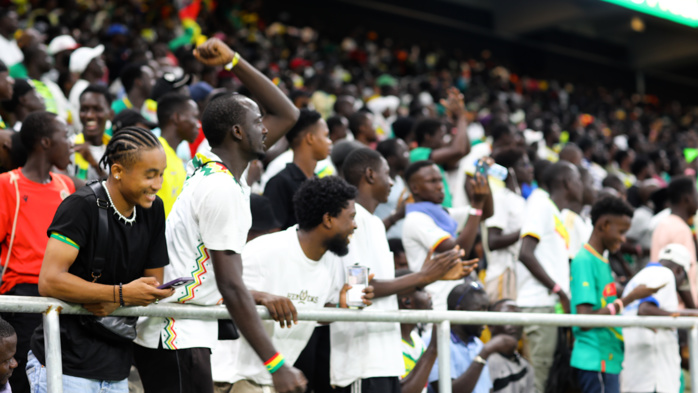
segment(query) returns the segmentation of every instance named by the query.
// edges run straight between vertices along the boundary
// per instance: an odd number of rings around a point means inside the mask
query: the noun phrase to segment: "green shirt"
[[[13,78],[23,79],[27,79],[28,77],[28,72],[25,66],[22,62],[13,65],[9,67],[8,72],[9,70],[9,75]]]
[[[414,162],[424,160],[429,160],[431,155],[432,149],[424,147],[417,147],[410,152],[410,162]],[[442,180],[444,187],[444,199],[441,205],[444,207],[448,208],[452,207],[452,195],[451,195],[448,183],[446,179],[446,174],[441,165],[437,165],[440,171],[442,176]]]
[[[572,313],[576,315],[576,307],[581,304],[590,304],[594,310],[602,309],[617,299],[616,287],[608,261],[589,245],[586,243],[571,263],[570,272],[571,303]],[[619,374],[622,369],[622,364],[624,357],[624,346],[621,328],[594,328],[584,331],[578,327],[573,327],[575,342],[571,358],[571,366],[582,370],[602,372],[612,374]]]

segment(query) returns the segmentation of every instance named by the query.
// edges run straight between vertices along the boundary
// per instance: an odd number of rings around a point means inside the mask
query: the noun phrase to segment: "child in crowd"
[[[617,295],[616,286],[608,260],[602,255],[607,252],[616,252],[625,240],[625,234],[630,226],[633,210],[624,200],[614,197],[606,197],[596,202],[592,208],[591,216],[594,229],[588,242],[572,261],[570,278],[572,314],[615,315],[621,313],[625,305],[654,294],[659,288],[650,288],[640,284],[620,299]],[[594,393],[601,392],[620,393],[619,378],[624,356],[622,332],[620,328],[609,327],[587,329],[573,326],[575,341],[571,359],[571,366],[575,368],[579,385],[584,393]]]

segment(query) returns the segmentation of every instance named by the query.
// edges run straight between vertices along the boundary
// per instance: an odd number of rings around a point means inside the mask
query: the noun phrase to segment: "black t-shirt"
[[[110,239],[106,255],[106,263],[97,283],[112,285],[121,283],[125,284],[142,277],[145,269],[164,267],[169,263],[165,234],[165,218],[163,202],[158,196],[151,208],[146,210],[136,205],[136,220],[131,226],[119,220],[112,207],[109,208],[109,233]],[[81,326],[78,315],[60,315],[61,344],[63,367],[63,374],[77,377],[101,380],[121,380],[128,377],[132,358],[132,344],[106,342]],[[95,197],[91,189],[87,185],[65,199],[58,208],[47,234],[57,232],[71,239],[80,246],[78,255],[68,272],[92,282],[90,264],[94,251],[98,219],[98,210]],[[31,349],[39,361],[45,365],[45,353],[43,331],[43,324],[34,333],[31,342]]]
[[[297,224],[293,202],[293,196],[307,178],[300,168],[295,163],[288,163],[284,169],[270,179],[265,187],[264,196],[269,198],[275,216],[281,225],[282,230]]]

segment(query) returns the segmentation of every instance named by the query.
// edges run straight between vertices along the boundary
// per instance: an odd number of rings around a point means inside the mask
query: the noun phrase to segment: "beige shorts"
[[[277,393],[273,386],[267,385],[259,385],[252,381],[248,380],[241,380],[234,383],[232,389],[229,393]]]
[[[485,287],[490,303],[493,303],[502,299],[509,299],[516,300],[517,293],[516,288],[516,275],[512,268],[507,268],[501,275],[493,277],[486,276]]]

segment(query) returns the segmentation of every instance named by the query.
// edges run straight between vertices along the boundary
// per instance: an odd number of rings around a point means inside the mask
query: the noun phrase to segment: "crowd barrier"
[[[306,309],[298,308],[298,320],[310,321],[383,322],[416,323],[422,322],[438,324],[437,336],[438,342],[439,381],[450,381],[450,324],[529,325],[572,326],[587,327],[623,327],[676,328],[689,329],[689,341],[691,384],[691,393],[698,393],[698,364],[693,360],[698,359],[698,318],[688,317],[646,317],[586,315],[480,312],[412,310],[387,311],[366,309],[362,310],[348,310],[332,308],[320,309]],[[79,305],[64,302],[53,298],[10,296],[0,296],[0,312],[42,313],[45,329],[46,363],[48,383],[48,393],[62,393],[62,370],[59,314],[90,314]],[[203,307],[194,305],[172,304],[151,304],[146,307],[128,307],[120,308],[111,315],[124,316],[137,316],[170,317],[190,319],[226,319],[231,318],[224,306],[215,306]],[[451,383],[440,383],[440,393],[452,393]],[[258,306],[258,313],[262,319],[271,319],[265,307]]]

